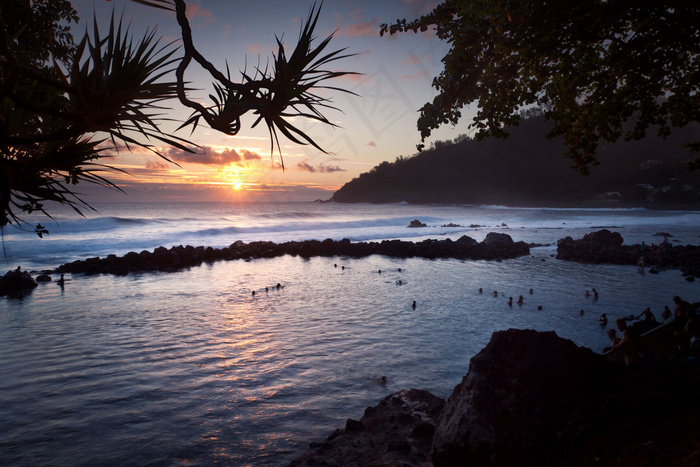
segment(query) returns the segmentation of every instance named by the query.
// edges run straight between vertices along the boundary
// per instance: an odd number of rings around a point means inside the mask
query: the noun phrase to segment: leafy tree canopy
[[[439,38],[450,43],[451,48],[443,59],[444,71],[432,81],[439,94],[420,110],[418,125],[423,142],[440,124],[457,124],[464,106],[476,103],[480,109],[468,127],[476,130],[476,138],[488,136],[507,137],[506,128],[520,123],[520,110],[535,105],[545,108],[545,117],[555,123],[547,137],[563,136],[569,156],[579,171],[586,174],[590,165],[597,165],[596,150],[600,140],[613,142],[622,137],[627,140],[641,139],[652,126],[661,136],[668,135],[672,127],[683,127],[698,120],[700,113],[700,3],[694,0],[657,0],[650,2],[625,0],[446,0],[429,13],[413,21],[399,20],[393,24],[382,24],[381,33],[418,32],[434,30]],[[699,149],[696,142],[688,145],[693,149]]]
[[[106,148],[147,148],[166,160],[156,144],[173,146],[191,152],[189,141],[161,129],[170,103],[174,98],[194,112],[180,127],[195,128],[202,121],[215,130],[234,136],[241,128],[240,117],[249,111],[258,117],[253,126],[263,121],[269,130],[273,149],[279,133],[296,143],[309,144],[323,151],[312,139],[291,122],[300,116],[335,127],[320,110],[333,108],[327,99],[316,94],[318,88],[348,91],[326,85],[326,81],[350,73],[326,70],[328,65],[347,56],[340,50],[326,51],[332,35],[315,44],[314,30],[321,10],[314,5],[302,27],[296,48],[288,56],[281,41],[277,39],[278,50],[271,69],[256,69],[252,75],[243,70],[240,81],[233,81],[228,70],[224,73],[214,67],[195,46],[188,20],[185,0],[131,0],[147,6],[173,11],[182,32],[182,56],[174,44],[162,44],[155,30],[149,30],[138,41],[114,14],[107,26],[94,23],[76,45],[70,24],[79,20],[68,0],[1,0],[0,5],[0,228],[13,223],[21,226],[23,214],[40,211],[48,215],[44,203],[48,200],[70,206],[80,213],[82,208],[90,208],[73,189],[81,181],[119,189],[102,174],[119,169],[100,163]],[[209,103],[188,97],[184,71],[194,62],[211,74],[215,91]],[[35,231],[41,236],[48,231],[38,224]],[[107,135],[98,140],[94,135]]]

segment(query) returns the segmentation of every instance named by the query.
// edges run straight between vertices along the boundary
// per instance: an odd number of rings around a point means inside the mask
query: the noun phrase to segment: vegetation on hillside
[[[686,171],[689,155],[681,147],[681,141],[699,137],[700,129],[689,127],[666,139],[649,137],[643,141],[600,145],[598,156],[603,163],[592,168],[589,176],[582,176],[570,167],[570,161],[560,156],[564,146],[562,139],[547,140],[543,136],[551,126],[538,112],[531,111],[518,127],[510,128],[511,135],[507,140],[495,139],[476,140],[463,135],[452,141],[436,141],[429,149],[411,157],[398,156],[394,162],[384,162],[349,182],[333,195],[332,200],[338,202],[396,203],[497,204],[516,206],[548,206],[594,204],[616,204],[647,205],[680,204],[700,209],[700,173]]]

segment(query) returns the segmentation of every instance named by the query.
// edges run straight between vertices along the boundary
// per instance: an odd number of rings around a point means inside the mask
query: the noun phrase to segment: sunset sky
[[[269,134],[264,124],[250,130],[254,118],[246,117],[239,135],[227,136],[200,125],[191,137],[188,129],[176,133],[204,148],[194,155],[164,146],[163,152],[181,168],[145,152],[131,153],[122,151],[109,163],[130,172],[130,176],[115,174],[111,176],[128,194],[111,193],[105,189],[81,187],[93,201],[302,201],[328,198],[345,183],[383,161],[414,154],[420,137],[416,128],[417,110],[435,95],[430,81],[442,70],[440,60],[448,50],[447,45],[428,33],[379,37],[379,24],[402,18],[413,19],[433,8],[437,2],[420,0],[325,0],[315,34],[319,41],[335,31],[330,50],[347,48],[346,53],[358,54],[335,63],[333,69],[363,73],[337,79],[329,83],[355,92],[358,96],[336,92],[331,95],[334,105],[342,111],[329,110],[324,114],[341,128],[332,129],[321,124],[294,121],[330,154],[325,154],[310,146],[300,146],[281,137],[285,171],[281,171],[277,152],[271,159]],[[312,0],[261,0],[255,1],[200,0],[188,2],[188,16],[192,26],[195,45],[206,58],[223,70],[227,61],[234,81],[240,80],[238,71],[258,65],[268,65],[276,48],[275,36],[281,37],[288,51],[295,47],[301,25],[313,4]],[[142,6],[126,0],[71,0],[82,21],[71,29],[79,39],[94,13],[105,30],[113,8],[128,21],[135,36],[140,38],[148,27],[156,27],[164,42],[179,40],[180,31],[173,13]],[[190,95],[205,101],[212,91],[211,78],[196,65],[190,65],[186,77],[197,90]],[[459,127],[439,129],[430,141],[451,139],[466,131],[467,119]],[[172,101],[170,117],[185,120],[191,113],[177,101]]]

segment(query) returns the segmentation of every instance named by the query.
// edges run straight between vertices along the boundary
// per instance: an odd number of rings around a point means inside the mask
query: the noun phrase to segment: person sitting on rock
[[[632,327],[628,327],[627,323],[624,319],[620,318],[616,320],[616,325],[618,329],[622,334],[622,338],[617,343],[612,345],[612,350],[619,350],[623,352],[625,357],[625,364],[628,366],[638,366],[641,362],[641,357],[639,353],[639,340],[638,336]]]
[[[666,305],[662,313],[662,318],[666,321],[670,318],[672,314],[670,308]]]
[[[613,346],[619,343],[621,339],[617,336],[617,334],[616,330],[611,328],[606,331],[606,333],[611,342],[611,346],[607,347],[606,346],[603,350],[604,353],[612,349],[612,345]]]
[[[657,321],[650,309],[650,307],[647,307],[637,318],[637,319],[641,319],[643,315],[645,321],[652,321],[656,322]]]

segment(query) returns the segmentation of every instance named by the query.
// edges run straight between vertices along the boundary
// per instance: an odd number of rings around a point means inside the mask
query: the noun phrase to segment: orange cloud
[[[195,3],[189,3],[186,10],[188,18],[191,20],[199,16],[205,18],[210,21],[214,21],[213,15],[211,11],[201,7],[200,2]]]
[[[339,31],[339,35],[347,37],[379,37],[379,26],[381,22],[380,18],[375,18],[370,21],[364,21],[340,27]]]
[[[215,151],[211,147],[203,146],[202,151],[198,151],[194,153],[190,153],[174,148],[170,148],[165,155],[170,159],[176,162],[197,164],[206,165],[212,165],[223,166],[234,163],[240,164],[245,161],[260,160],[261,156],[251,151],[244,149],[237,151],[234,149],[227,149],[219,153]]]
[[[402,75],[402,79],[406,80],[421,79],[425,79],[430,78],[431,74],[427,71],[423,71],[412,75],[408,74],[406,74]]]

